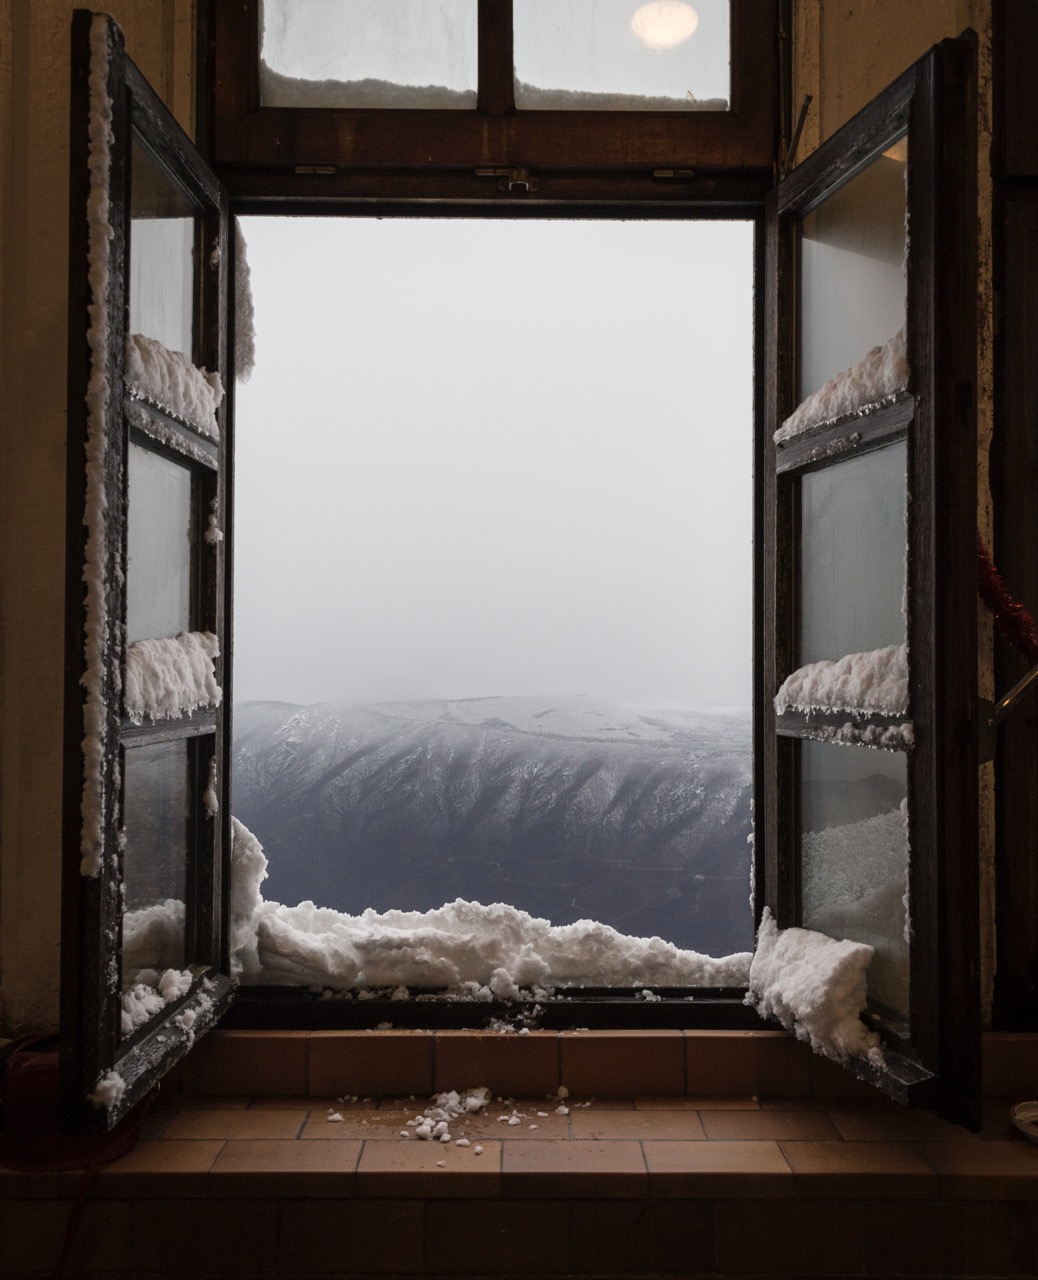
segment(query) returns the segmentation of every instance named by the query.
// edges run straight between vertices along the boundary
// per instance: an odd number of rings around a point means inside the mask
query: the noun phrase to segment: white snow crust
[[[220,705],[222,691],[216,679],[213,659],[220,655],[217,636],[207,632],[184,632],[174,637],[135,641],[127,650],[125,693],[126,713],[135,724],[147,717],[154,719],[180,717],[202,707]]]
[[[847,655],[837,660],[824,660],[809,664],[792,673],[783,683],[773,700],[778,714],[791,709],[802,711],[856,711],[903,715],[908,710],[908,669],[906,644],[901,644],[880,649]]]
[[[882,1066],[883,1058],[878,1035],[866,1029],[859,1016],[865,1006],[867,993],[866,970],[875,950],[871,946],[847,940],[837,941],[821,933],[801,928],[779,929],[769,909],[765,909],[751,966],[746,1001],[763,1016],[775,1018],[799,1039],[809,1042],[814,1051],[843,1063],[850,1057],[866,1057],[875,1065]]]
[[[135,976],[137,980],[123,990],[121,1000],[121,1030],[124,1037],[159,1013],[167,1006],[188,993],[194,980],[190,970],[167,969],[161,975],[153,970],[139,971]]]
[[[82,803],[81,874],[93,878],[100,873],[106,809],[104,754],[106,725],[105,658],[108,632],[104,558],[107,499],[105,479],[106,422],[111,391],[107,377],[110,336],[107,321],[110,281],[109,245],[113,232],[109,219],[111,151],[113,144],[112,103],[108,93],[109,57],[107,18],[97,14],[92,20],[90,38],[88,157],[90,188],[88,199],[88,275],[90,294],[87,340],[90,351],[90,371],[86,395],[87,412],[84,581],[85,585],[84,660],[84,782]]]
[[[246,241],[239,218],[234,219],[235,249],[235,268],[234,371],[236,380],[244,383],[248,381],[253,371],[255,362],[255,332],[254,305]]]
[[[183,954],[185,923],[185,903],[177,898],[168,898],[137,910],[125,912],[123,919],[123,940],[122,957],[123,971],[127,981],[131,985],[137,982],[157,982],[150,976],[154,971],[149,967],[159,963],[167,967]]]
[[[864,412],[907,388],[909,377],[905,331],[903,327],[882,346],[875,347],[857,364],[835,376],[802,402],[774,434],[775,443],[781,443],[809,430],[853,413]]]
[[[293,108],[373,108],[472,109],[476,107],[477,95],[475,90],[456,90],[440,85],[410,86],[376,78],[367,78],[350,81],[331,79],[318,80],[287,76],[274,70],[261,58],[260,63],[260,92],[262,105]]]
[[[539,87],[518,80],[515,85],[516,103],[520,110],[584,110],[643,111],[728,111],[729,101],[723,98],[698,99],[688,92],[685,98]]]
[[[678,986],[742,986],[748,981],[750,952],[713,959],[657,938],[631,938],[606,925],[587,920],[559,927],[504,903],[485,905],[460,899],[425,912],[367,910],[356,917],[304,901],[294,907],[262,900],[260,887],[268,863],[257,840],[238,820],[232,820],[232,953],[243,977],[268,983],[307,984],[338,990],[398,987],[447,988],[454,995],[478,1000],[543,998],[553,987],[575,985],[629,987]]]
[[[220,374],[196,367],[184,354],[170,350],[158,341],[140,334],[131,334],[126,338],[124,381],[131,395],[150,401],[171,415],[186,422],[213,439],[220,438],[216,411],[225,396]]]
[[[93,1091],[88,1095],[89,1099],[96,1107],[111,1110],[117,1105],[125,1093],[126,1085],[122,1077],[116,1072],[112,1070],[99,1079]]]

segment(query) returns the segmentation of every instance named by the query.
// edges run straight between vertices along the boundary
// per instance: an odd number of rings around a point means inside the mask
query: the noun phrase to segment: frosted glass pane
[[[728,0],[696,0],[695,6],[678,0],[661,0],[647,4],[639,0],[514,0],[514,54],[517,107],[530,109],[669,110],[727,110],[730,93],[730,20]]]
[[[195,209],[188,197],[134,136],[131,160],[131,208],[129,294],[129,331],[155,339],[171,350],[193,357]]]
[[[190,629],[191,549],[191,510],[192,480],[191,471],[133,443],[129,444],[127,614],[127,641],[168,636]]]
[[[799,665],[902,643],[905,636],[903,605],[905,587],[906,525],[906,446],[903,442],[805,474],[801,480],[801,627]]]
[[[907,1019],[908,1011],[908,946],[905,939],[908,856],[906,759],[904,754],[805,741],[801,745],[801,912],[803,925],[840,939],[849,938],[877,948],[867,972],[870,1000]]]
[[[189,786],[187,741],[182,740],[127,749],[124,756],[124,824],[125,828],[123,977],[125,986],[141,979],[141,971],[183,967],[186,957],[184,912],[188,883],[188,808]]]
[[[801,305],[800,399],[805,398],[838,373],[859,363],[871,349],[893,337],[905,324],[906,290],[904,267],[906,248],[906,191],[907,139],[885,152],[802,220],[801,257]]]
[[[474,108],[477,100],[477,0],[262,0],[261,17],[260,86],[263,106],[363,108]]]

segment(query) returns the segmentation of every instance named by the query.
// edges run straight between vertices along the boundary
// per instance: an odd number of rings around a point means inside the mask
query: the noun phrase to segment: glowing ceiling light
[[[637,38],[648,47],[662,50],[674,48],[688,40],[696,30],[699,19],[696,9],[682,0],[655,0],[638,8],[632,17],[631,28]]]

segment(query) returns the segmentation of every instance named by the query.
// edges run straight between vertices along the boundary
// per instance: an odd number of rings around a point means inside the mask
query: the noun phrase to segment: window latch
[[[994,758],[997,732],[998,727],[1006,716],[1019,705],[1024,694],[1035,689],[1038,684],[1038,664],[1029,670],[996,704],[986,699],[978,699],[979,745],[979,759],[982,764]]]
[[[524,168],[491,167],[480,168],[475,171],[477,177],[492,177],[497,179],[498,189],[509,194],[521,196],[537,191],[538,187],[537,179]]]

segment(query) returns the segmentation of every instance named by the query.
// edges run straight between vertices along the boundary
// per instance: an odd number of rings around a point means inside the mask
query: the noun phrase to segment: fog
[[[582,693],[645,707],[744,705],[751,701],[752,493],[752,228],[748,223],[266,218],[244,220],[256,310],[256,368],[236,402],[235,698],[312,702]]]

